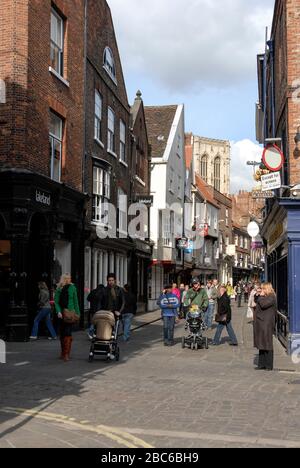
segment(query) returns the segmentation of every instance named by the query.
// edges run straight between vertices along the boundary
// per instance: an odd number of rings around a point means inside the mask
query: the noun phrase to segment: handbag
[[[72,325],[70,324],[73,324],[78,323],[80,319],[78,315],[74,312],[76,311],[71,311],[67,309],[64,309],[63,312],[63,319],[64,323]]]
[[[224,326],[227,322],[227,314],[222,315],[218,315],[217,313],[215,320],[216,322],[220,324],[224,324]]]

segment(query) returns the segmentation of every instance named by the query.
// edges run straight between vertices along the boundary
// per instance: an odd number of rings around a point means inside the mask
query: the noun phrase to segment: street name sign
[[[274,198],[274,193],[271,191],[261,192],[263,191],[253,191],[252,194],[252,198],[255,199],[270,199]]]
[[[280,172],[274,172],[274,173],[267,175],[261,177],[262,183],[262,191],[264,192],[268,192],[268,191],[277,189],[281,188],[281,176]]]

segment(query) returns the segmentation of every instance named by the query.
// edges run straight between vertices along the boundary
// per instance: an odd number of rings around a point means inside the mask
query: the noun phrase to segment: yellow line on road
[[[15,408],[7,407],[0,410],[3,413],[15,414],[23,416],[27,416],[33,418],[62,423],[78,429],[92,432],[105,437],[116,442],[120,445],[130,448],[154,448],[142,440],[122,430],[101,425],[97,426],[98,427],[93,426],[87,422],[83,422],[77,421],[73,418],[67,416],[36,410],[28,410],[21,408]]]

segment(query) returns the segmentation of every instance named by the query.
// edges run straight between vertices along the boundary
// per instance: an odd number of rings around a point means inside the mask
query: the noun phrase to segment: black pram
[[[189,310],[187,314],[186,321],[186,328],[189,332],[189,335],[182,338],[182,347],[184,350],[186,346],[193,350],[204,349],[202,348],[208,349],[208,338],[203,337],[203,333],[206,329],[203,318],[203,312],[199,310],[198,306],[192,306]]]

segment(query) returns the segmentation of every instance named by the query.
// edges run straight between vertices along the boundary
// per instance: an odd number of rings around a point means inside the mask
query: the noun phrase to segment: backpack
[[[67,285],[62,288],[62,289],[59,300],[59,304],[62,310],[64,309],[68,309],[69,299],[69,291],[70,285]]]

